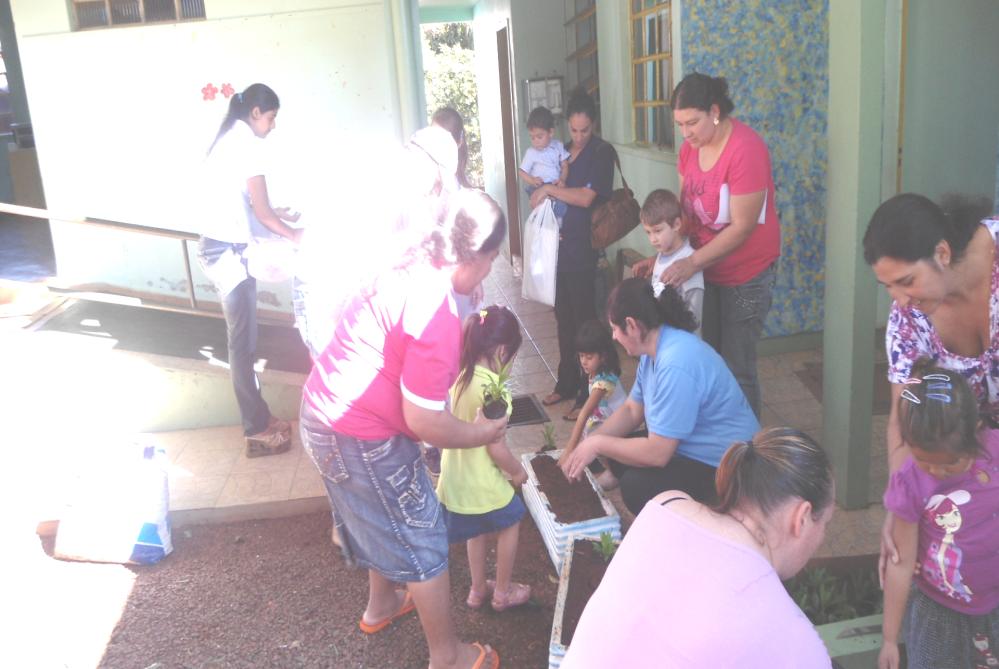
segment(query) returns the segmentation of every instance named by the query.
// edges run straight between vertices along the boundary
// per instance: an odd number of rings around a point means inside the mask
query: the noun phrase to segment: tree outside
[[[468,179],[474,185],[481,186],[483,182],[483,169],[481,153],[481,138],[479,126],[477,86],[473,64],[474,54],[472,33],[470,24],[461,22],[425,25],[422,30],[423,57],[428,120],[436,110],[442,107],[453,107],[464,119],[466,144],[468,149]]]

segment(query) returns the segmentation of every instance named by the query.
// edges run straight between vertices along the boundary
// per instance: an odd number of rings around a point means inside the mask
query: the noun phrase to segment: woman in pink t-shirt
[[[765,428],[748,441],[731,445],[718,467],[716,479],[720,502],[711,508],[680,491],[667,491],[649,501],[636,519],[583,612],[563,663],[563,669],[737,667],[744,669],[829,669],[831,661],[817,632],[780,583],[800,571],[821,543],[833,510],[834,483],[828,457],[810,437],[792,428]]]
[[[421,456],[419,440],[444,448],[468,448],[496,442],[504,436],[507,419],[466,421],[456,419],[445,407],[448,391],[458,376],[461,335],[454,294],[466,294],[487,277],[506,232],[506,219],[496,202],[479,190],[465,189],[448,197],[448,209],[443,221],[432,220],[426,237],[410,250],[402,267],[383,273],[344,308],[331,341],[316,358],[302,395],[301,428],[303,445],[322,476],[331,503],[344,557],[351,564],[368,570],[370,595],[358,625],[363,633],[376,634],[416,609],[429,647],[431,666],[498,668],[500,656],[486,645],[459,643],[450,616],[447,527],[442,509]]]
[[[679,151],[678,168],[682,210],[696,253],[669,266],[659,279],[678,288],[698,271],[703,271],[705,282],[702,331],[704,340],[713,346],[725,360],[758,418],[761,404],[756,365],[756,349],[770,305],[775,278],[774,266],[780,254],[780,232],[769,152],[765,141],[751,128],[730,115],[734,107],[724,78],[692,73],[675,87],[671,103],[674,119],[685,140]],[[651,273],[652,261],[635,269],[642,274]]]

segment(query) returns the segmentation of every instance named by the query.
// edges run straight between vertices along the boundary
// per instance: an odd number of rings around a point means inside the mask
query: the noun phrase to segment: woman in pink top
[[[427,441],[441,448],[470,448],[498,441],[505,433],[507,419],[464,421],[455,418],[444,406],[449,390],[458,375],[461,333],[454,294],[467,294],[487,277],[506,232],[506,219],[496,202],[480,190],[466,189],[448,197],[446,219],[433,221],[423,242],[413,247],[402,266],[384,273],[353,298],[342,314],[331,341],[317,357],[305,386],[300,418],[303,445],[323,478],[332,507],[344,557],[350,564],[368,570],[369,596],[358,626],[365,634],[376,634],[416,608],[429,648],[431,669],[497,669],[500,656],[486,645],[459,643],[450,615],[449,548],[444,514],[421,456],[419,441]]]
[[[698,271],[703,271],[705,282],[702,331],[704,339],[721,354],[746,396],[756,416],[760,416],[760,393],[756,365],[756,349],[770,305],[775,278],[774,266],[780,254],[780,234],[769,151],[763,139],[753,129],[730,116],[734,106],[725,79],[692,72],[674,90],[671,103],[674,119],[685,140],[679,151],[678,168],[682,210],[696,253],[669,266],[659,278],[665,283],[679,287]],[[635,270],[644,275],[651,272],[654,258]]]
[[[563,669],[579,669],[608,667],[694,669],[706,667],[731,667],[769,669],[810,669],[831,667],[830,657],[814,628],[787,593],[781,582],[799,572],[821,543],[833,510],[834,483],[828,459],[818,445],[805,434],[790,428],[766,428],[749,441],[736,443],[728,450],[716,472],[720,503],[712,509],[677,491],[668,491],[649,501],[628,532],[582,616],[562,665]]]

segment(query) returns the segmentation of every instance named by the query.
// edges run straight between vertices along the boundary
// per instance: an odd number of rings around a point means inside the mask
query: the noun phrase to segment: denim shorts
[[[518,495],[514,494],[510,502],[503,507],[483,514],[463,514],[444,510],[447,526],[448,539],[449,543],[460,543],[484,534],[495,532],[508,528],[518,523],[526,513],[526,507]]]
[[[444,515],[423,461],[419,445],[404,435],[397,435],[385,440],[362,440],[330,430],[311,419],[308,410],[303,408],[300,424],[302,443],[322,476],[334,513],[344,555],[349,564],[366,569],[373,569],[387,579],[399,582],[417,582],[431,579],[448,569],[448,540]]]

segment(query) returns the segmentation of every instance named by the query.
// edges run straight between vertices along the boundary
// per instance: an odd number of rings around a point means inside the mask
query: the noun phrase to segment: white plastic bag
[[[522,297],[554,307],[559,240],[559,222],[553,211],[550,199],[546,199],[532,211],[524,226],[524,265],[522,287]]]
[[[113,459],[81,475],[60,518],[53,554],[58,558],[97,562],[148,564],[157,563],[172,551],[166,454],[163,449],[137,443],[116,453]]]

